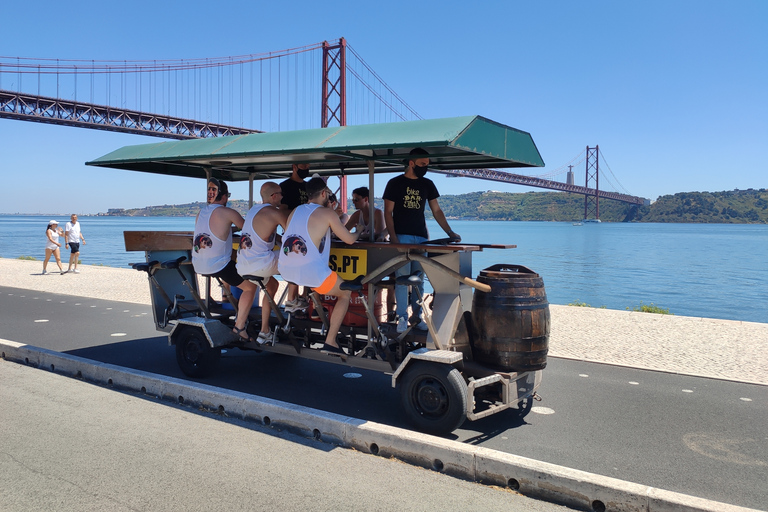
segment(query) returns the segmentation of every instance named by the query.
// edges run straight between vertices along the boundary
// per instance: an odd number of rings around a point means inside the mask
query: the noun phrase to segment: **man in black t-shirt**
[[[390,243],[402,243],[419,244],[427,241],[429,237],[425,217],[425,209],[428,204],[435,220],[451,239],[459,242],[462,238],[451,229],[438,203],[439,192],[431,180],[424,177],[429,163],[429,153],[420,147],[410,151],[408,163],[403,175],[394,178],[388,182],[383,196],[385,221],[390,237]],[[407,315],[408,299],[408,291],[406,285],[395,285],[396,313],[398,317],[397,332],[403,332],[408,328],[409,320]],[[427,330],[426,324],[421,318],[421,306],[419,302],[423,296],[423,285],[415,288],[410,298],[412,313],[411,320],[416,324],[416,329]],[[418,273],[424,275],[421,266],[414,262],[402,267],[396,271],[396,277],[411,275]]]
[[[289,212],[301,204],[304,204],[308,202],[304,179],[309,176],[309,164],[293,164],[293,172],[290,178],[280,183],[283,198],[281,203],[286,205]]]
[[[282,202],[289,214],[293,210],[298,206],[308,202],[308,196],[305,187],[304,179],[309,176],[309,164],[303,163],[301,164],[292,164],[293,171],[290,178],[280,183],[280,187],[282,192]],[[288,288],[285,305],[286,311],[293,311],[306,309],[308,305],[308,301],[303,297],[297,297],[298,293],[298,286],[292,283],[288,283]]]

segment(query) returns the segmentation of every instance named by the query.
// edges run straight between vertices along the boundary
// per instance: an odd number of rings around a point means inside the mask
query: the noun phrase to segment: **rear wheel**
[[[467,399],[467,386],[460,372],[456,369],[448,365],[421,361],[416,361],[407,368],[400,380],[400,388],[401,400],[407,416],[417,429],[430,434],[443,435],[451,433],[463,423],[466,417]]]
[[[177,336],[175,342],[177,363],[184,374],[190,377],[199,378],[205,377],[211,374],[216,367],[220,359],[221,353],[221,349],[211,347],[206,337],[201,328],[190,326],[185,326]]]

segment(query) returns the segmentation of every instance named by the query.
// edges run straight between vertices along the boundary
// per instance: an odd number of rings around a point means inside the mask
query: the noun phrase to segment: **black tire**
[[[466,418],[467,398],[467,385],[459,371],[448,365],[415,360],[406,370],[399,381],[399,385],[402,405],[408,418],[418,430],[435,435],[445,435],[451,433],[460,426]]]
[[[221,350],[218,348],[212,348],[209,343],[201,328],[190,326],[185,326],[178,335],[175,340],[177,363],[184,374],[190,377],[197,378],[202,378],[211,374],[217,366],[221,356]]]
[[[517,418],[522,419],[526,417],[531,411],[534,399],[531,396],[520,401],[517,405],[517,409],[511,409],[517,414],[515,414]]]

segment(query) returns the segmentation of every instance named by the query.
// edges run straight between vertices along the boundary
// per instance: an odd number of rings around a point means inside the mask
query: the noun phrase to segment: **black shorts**
[[[79,241],[78,243],[69,243],[69,246],[72,254],[79,253],[80,245]]]
[[[238,274],[235,261],[230,260],[230,262],[221,270],[211,275],[215,277],[221,278],[225,282],[232,286],[238,286],[245,280]]]

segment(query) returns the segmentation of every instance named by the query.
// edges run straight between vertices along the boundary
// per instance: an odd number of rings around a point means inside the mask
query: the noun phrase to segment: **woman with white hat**
[[[47,274],[47,264],[52,254],[54,255],[61,274],[65,273],[63,270],[60,257],[60,249],[61,245],[58,240],[60,235],[63,235],[63,230],[58,227],[58,222],[55,220],[51,220],[48,225],[46,232],[47,242],[45,248],[45,259],[43,265],[43,275]]]

